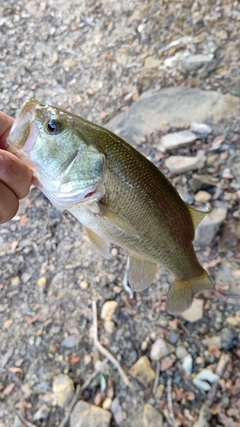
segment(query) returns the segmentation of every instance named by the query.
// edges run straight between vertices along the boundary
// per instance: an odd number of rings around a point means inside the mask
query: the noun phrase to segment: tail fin
[[[203,273],[201,276],[197,277],[184,281],[178,280],[174,280],[172,285],[169,290],[167,297],[167,311],[171,314],[177,315],[183,312],[189,308],[192,303],[194,295],[199,292],[206,290],[213,290],[215,287],[212,281],[207,272],[203,269]]]

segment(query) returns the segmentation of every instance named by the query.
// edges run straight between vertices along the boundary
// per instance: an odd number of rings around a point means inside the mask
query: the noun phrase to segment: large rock
[[[225,219],[227,214],[227,209],[223,207],[221,208],[215,208],[208,214],[206,216],[196,229],[194,243],[197,245],[209,245],[212,241],[218,231],[220,227],[220,226]]]
[[[199,89],[182,87],[173,87],[154,91],[147,92],[141,96],[139,100],[132,105],[129,109],[117,116],[108,123],[107,127],[114,132],[130,143],[141,144],[141,136],[146,136],[157,130],[166,130],[166,122],[172,127],[182,126],[183,123],[202,122],[208,119],[216,121],[233,113],[240,103],[240,99],[229,94],[225,95],[214,91],[203,91]]]
[[[110,412],[106,410],[90,404],[83,401],[79,401],[75,406],[70,418],[70,427],[109,427],[112,416]]]
[[[54,396],[55,396],[58,405],[66,408],[70,403],[74,395],[74,390],[75,392],[73,381],[69,376],[64,374],[61,374],[54,378],[52,386]]]
[[[163,418],[162,414],[157,411],[153,406],[147,403],[148,404],[145,404],[143,412],[143,426],[146,427],[162,427],[163,425]]]
[[[151,368],[151,364],[147,356],[142,356],[131,368],[129,372],[130,372],[130,376],[131,375],[135,378],[141,383],[145,386],[146,386],[152,381],[155,379],[155,373],[153,369]]]

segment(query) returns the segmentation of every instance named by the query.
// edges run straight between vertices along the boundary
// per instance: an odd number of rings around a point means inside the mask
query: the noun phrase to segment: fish
[[[205,269],[200,265],[193,247],[193,242],[196,228],[207,213],[195,210],[184,202],[175,188],[163,173],[150,161],[133,147],[111,131],[80,116],[50,105],[44,105],[35,100],[27,100],[15,120],[8,138],[8,149],[26,163],[33,173],[33,184],[42,191],[55,207],[62,210],[66,209],[84,226],[89,238],[102,255],[109,257],[109,244],[114,244],[127,250],[129,257],[129,284],[134,291],[144,290],[152,284],[159,264],[172,274],[173,278],[167,294],[167,311],[174,315],[180,314],[189,308],[196,293],[206,290],[214,290],[214,283]]]

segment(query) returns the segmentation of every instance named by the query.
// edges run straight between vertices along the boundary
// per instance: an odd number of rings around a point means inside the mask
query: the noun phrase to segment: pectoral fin
[[[92,230],[86,227],[85,228],[85,229],[90,240],[98,251],[99,252],[105,257],[109,259],[110,255],[109,250],[109,246],[106,241],[93,232]]]
[[[143,290],[150,286],[153,282],[156,274],[157,268],[157,263],[146,260],[142,258],[139,258],[134,255],[130,254],[129,277],[129,282],[131,287],[134,291],[138,291]]]
[[[133,236],[137,237],[137,232],[129,222],[129,221],[119,215],[115,212],[98,202],[98,206],[100,211],[100,215],[105,217],[107,221],[127,234]]]

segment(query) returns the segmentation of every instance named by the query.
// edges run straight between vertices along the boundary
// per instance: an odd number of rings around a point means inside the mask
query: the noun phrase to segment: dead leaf
[[[19,243],[18,241],[13,241],[11,245],[11,253],[14,254]]]
[[[160,370],[163,371],[167,370],[172,367],[175,362],[175,358],[172,357],[172,356],[168,356],[164,358],[160,361]]]
[[[68,362],[72,364],[79,362],[79,361],[81,358],[81,356],[80,355],[70,356],[72,355],[68,356]]]
[[[25,215],[22,215],[19,221],[19,225],[22,227],[24,227],[28,221],[28,219],[27,215],[23,214]]]
[[[19,401],[15,406],[15,408],[20,409],[30,409],[32,406],[33,405],[29,402],[25,401]]]
[[[40,315],[38,314],[33,317],[28,316],[24,316],[24,318],[29,325],[33,324],[34,323],[40,319]]]
[[[223,143],[225,139],[225,135],[220,135],[218,136],[213,140],[212,145],[213,146],[215,147],[221,145],[222,143],[222,141]]]
[[[10,367],[9,370],[10,372],[15,373],[21,373],[19,374],[23,375],[23,370],[19,367]]]
[[[10,394],[12,392],[16,385],[15,383],[12,383],[8,385],[3,391],[3,395],[6,396]]]

